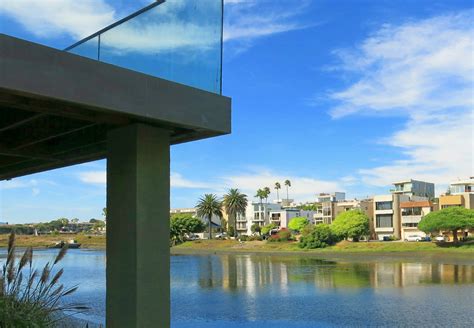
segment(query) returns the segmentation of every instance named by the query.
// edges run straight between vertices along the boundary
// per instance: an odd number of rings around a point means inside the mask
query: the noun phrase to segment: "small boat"
[[[81,244],[79,242],[78,244],[76,240],[69,240],[67,243],[63,241],[57,242],[50,248],[63,248],[63,246],[67,244],[67,247],[71,249],[75,249],[80,248]]]

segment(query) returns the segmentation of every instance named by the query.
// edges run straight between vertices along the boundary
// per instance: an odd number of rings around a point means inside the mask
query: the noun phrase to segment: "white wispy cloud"
[[[63,0],[2,0],[0,7],[0,13],[10,16],[21,24],[26,29],[34,35],[47,38],[55,37],[62,34],[66,34],[76,38],[83,38],[108,25],[115,20],[115,10],[107,4],[105,0],[83,0],[79,1]]]
[[[361,169],[359,172],[364,183],[380,186],[385,186],[399,179],[410,178],[423,179],[444,185],[455,178],[472,175],[473,167],[474,49],[474,28],[472,22],[473,10],[409,22],[398,26],[385,25],[354,49],[339,50],[334,53],[342,60],[338,69],[345,73],[358,75],[356,81],[344,89],[330,94],[330,98],[339,104],[330,111],[334,119],[356,114],[375,115],[398,115],[407,118],[406,125],[380,142],[401,151],[403,158],[378,167]]]
[[[18,178],[4,181],[0,181],[0,190],[4,190],[25,189],[30,189],[33,196],[39,195],[41,191],[41,187],[45,185],[54,186],[58,185],[55,182],[47,180],[30,179],[22,178]]]
[[[208,182],[193,180],[186,178],[181,174],[176,172],[170,172],[170,184],[172,188],[202,189],[209,189],[213,190],[218,188],[217,184],[213,184]],[[79,173],[78,177],[81,182],[88,184],[94,184],[105,185],[107,181],[106,172],[105,170],[99,170],[97,171],[87,171]]]
[[[314,201],[317,193],[339,191],[344,191],[344,182],[331,180],[321,180],[316,178],[294,175],[286,175],[275,172],[269,169],[260,169],[239,174],[222,177],[223,185],[229,187],[235,187],[240,189],[246,193],[251,200],[258,189],[265,187],[269,187],[272,193],[269,199],[276,199],[276,192],[274,189],[275,182],[280,182],[282,188],[279,192],[280,198],[286,198],[286,188],[283,184],[286,179],[291,180],[291,186],[289,189],[289,197],[301,202],[310,201]]]
[[[200,192],[214,193],[222,196],[229,188],[237,188],[246,193],[252,200],[257,189],[265,187],[269,187],[272,192],[271,199],[276,199],[276,191],[273,189],[275,182],[279,181],[284,188],[280,191],[280,198],[286,197],[286,190],[282,183],[289,178],[292,184],[289,190],[290,198],[294,198],[298,201],[314,201],[316,194],[322,192],[344,191],[346,186],[352,185],[354,181],[354,177],[345,177],[335,181],[319,179],[313,177],[293,175],[287,175],[275,172],[267,168],[260,168],[241,171],[242,173],[220,176],[208,181],[199,180],[183,176],[182,174],[175,172],[171,172],[170,177],[171,188],[176,189],[193,189]],[[79,174],[79,178],[83,183],[90,184],[100,184],[104,185],[106,182],[106,171],[87,171]]]
[[[103,46],[116,54],[125,54],[130,52],[151,53],[186,50],[189,58],[189,49],[194,49],[194,55],[217,48],[220,41],[220,5],[215,0],[201,0],[198,7],[182,0],[173,0],[160,5],[139,18],[122,25],[107,33],[103,40]],[[3,0],[0,9],[0,14],[7,15],[15,20],[34,35],[48,39],[63,35],[79,40],[109,25],[123,16],[117,12],[121,5],[112,6],[104,0],[45,0],[41,1],[29,0]],[[239,41],[247,49],[255,39],[304,27],[296,18],[308,4],[307,0],[303,1],[296,5],[289,6],[273,2],[250,0],[225,0],[226,16],[224,26],[224,41]],[[193,15],[185,15],[183,20],[183,13],[193,12]]]
[[[81,182],[88,184],[106,184],[107,179],[106,176],[106,171],[102,170],[97,170],[99,171],[88,171],[79,173],[79,178]]]
[[[282,3],[271,1],[243,0],[225,0],[225,6],[224,40],[227,41],[235,40],[239,41],[250,41],[262,37],[298,29],[306,27],[307,26],[298,21],[297,17],[302,14],[307,7],[309,3],[308,1],[301,1],[298,3],[292,3],[290,7],[287,3]]]

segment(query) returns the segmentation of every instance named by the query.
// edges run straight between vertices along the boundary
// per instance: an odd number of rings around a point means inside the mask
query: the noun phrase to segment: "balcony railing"
[[[215,93],[221,94],[223,22],[223,0],[205,1],[201,0],[171,1],[158,0],[145,8],[95,33],[65,49],[72,53],[126,68]]]

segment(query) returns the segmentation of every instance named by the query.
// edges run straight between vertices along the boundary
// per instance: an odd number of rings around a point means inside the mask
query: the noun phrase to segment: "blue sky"
[[[233,131],[231,135],[172,147],[172,207],[192,207],[203,193],[212,192],[221,195],[228,187],[238,187],[253,197],[256,189],[291,179],[290,197],[300,201],[312,201],[319,192],[345,191],[348,197],[363,197],[387,192],[393,181],[410,178],[436,182],[437,193],[445,192],[448,182],[473,174],[474,42],[472,1],[326,1],[318,0],[284,1],[226,0],[223,93],[233,100]],[[18,178],[0,184],[0,221],[29,222],[65,217],[87,220],[100,215],[105,203],[105,160]],[[0,9],[0,32],[59,48],[64,47],[145,5],[148,1],[74,0],[3,0]]]

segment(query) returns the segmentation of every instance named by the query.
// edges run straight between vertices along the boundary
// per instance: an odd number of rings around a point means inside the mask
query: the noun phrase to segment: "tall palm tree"
[[[263,206],[263,199],[265,199],[265,193],[263,189],[258,189],[255,196],[253,196],[259,198],[261,206],[262,204]]]
[[[285,180],[284,185],[285,183],[287,194],[287,201],[289,200],[288,189],[290,186],[291,188],[291,181],[289,180]]]
[[[207,218],[209,222],[209,239],[212,239],[212,216],[215,215],[222,219],[222,203],[215,194],[206,194],[200,198],[196,206],[197,211],[197,215],[202,218]]]
[[[265,199],[266,194],[264,190],[262,189],[258,189],[256,193],[255,197],[259,198],[260,202],[260,208],[264,207],[263,206],[263,199]],[[266,209],[264,209],[264,216],[265,218],[265,213]]]
[[[265,196],[266,202],[268,205],[268,196],[270,195],[271,191],[269,187],[264,187],[263,191]]]
[[[239,191],[239,190],[235,188],[231,188],[224,196],[223,200],[223,204],[225,211],[229,218],[229,220],[233,220],[234,230],[234,237],[236,237],[237,233],[236,220],[238,215],[245,215],[246,209],[248,203],[247,196]]]
[[[277,194],[277,199],[279,202],[279,189],[281,189],[281,184],[278,182],[276,182],[274,188],[276,190]]]

